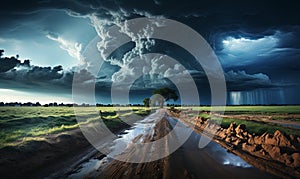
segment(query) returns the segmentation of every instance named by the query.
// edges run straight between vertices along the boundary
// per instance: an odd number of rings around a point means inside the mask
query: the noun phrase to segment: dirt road
[[[123,137],[128,142],[125,149],[121,150],[123,151],[114,156],[120,160],[109,159],[108,156],[98,161],[100,164],[102,160],[106,160],[110,161],[102,165],[98,165],[88,172],[80,175],[72,174],[70,178],[90,177],[109,178],[277,178],[272,175],[259,170],[248,164],[239,157],[227,152],[226,150],[216,143],[212,141],[205,148],[199,148],[198,145],[201,135],[192,131],[191,129],[175,119],[168,116],[165,110],[161,110],[158,112],[153,114],[144,120],[142,123],[146,123],[149,128],[142,130],[138,127],[134,127],[130,130]],[[184,134],[190,134],[186,141],[170,155],[154,161],[143,163],[144,159],[143,157],[154,158],[158,155],[162,156],[174,150],[170,148],[172,141],[181,141],[180,136]],[[138,143],[143,143],[148,145],[142,150],[137,150],[134,144]],[[140,158],[141,160],[134,163],[128,162],[133,158]],[[159,140],[162,139],[161,146],[150,142]],[[128,133],[131,137],[131,140],[128,140]],[[168,139],[163,136],[169,135]],[[174,133],[169,132],[175,129]],[[156,116],[161,118],[157,120]]]

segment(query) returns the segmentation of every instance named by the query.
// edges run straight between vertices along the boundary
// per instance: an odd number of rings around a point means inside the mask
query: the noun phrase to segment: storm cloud
[[[0,80],[7,82],[0,85],[14,87],[19,86],[35,88],[68,89],[65,91],[70,91],[75,73],[81,74],[77,80],[83,83],[96,83],[96,88],[107,92],[113,82],[124,83],[129,82],[142,72],[146,74],[135,82],[133,88],[147,91],[156,87],[170,85],[169,77],[187,73],[191,74],[198,86],[208,86],[206,75],[200,67],[195,68],[196,64],[194,59],[185,52],[180,54],[180,49],[170,48],[171,44],[163,45],[150,38],[152,29],[145,29],[139,39],[132,36],[126,27],[126,20],[138,17],[170,18],[183,23],[191,27],[204,37],[211,46],[219,59],[223,68],[228,91],[250,91],[260,89],[294,88],[294,92],[298,90],[300,82],[298,78],[299,72],[300,44],[299,36],[300,32],[299,1],[276,1],[272,2],[262,1],[199,1],[191,0],[174,2],[170,0],[149,0],[141,2],[132,0],[128,1],[115,0],[111,1],[96,1],[92,0],[82,1],[77,0],[73,1],[64,0],[58,1],[40,1],[36,0],[22,1],[11,0],[2,2],[0,9],[1,16],[0,37],[4,43],[17,36],[19,39],[34,38],[34,34],[40,34],[40,39],[51,41],[70,56],[78,60],[74,68],[59,66],[46,67],[41,65],[23,65],[19,59],[0,58]],[[105,48],[115,44],[115,39],[105,30],[113,25],[119,26],[121,32],[129,36],[132,42],[131,48],[124,50],[118,57],[112,56],[106,59]],[[133,58],[140,57],[149,52],[159,52],[171,56],[183,66],[167,65],[158,59],[137,61]],[[93,35],[97,35],[99,39],[97,47],[99,57],[89,62],[83,54]],[[80,25],[76,24],[76,18],[82,23],[90,25],[85,31],[90,33],[76,32]],[[94,70],[98,60],[105,64],[99,72]],[[75,28],[70,30],[64,24],[64,19]],[[73,29],[74,39],[68,37],[68,33],[72,34]],[[145,68],[138,66],[144,64]]]

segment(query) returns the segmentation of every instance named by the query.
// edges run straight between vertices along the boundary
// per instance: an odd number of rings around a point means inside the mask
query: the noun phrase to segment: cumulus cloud
[[[244,71],[234,71],[232,70],[225,73],[225,76],[228,90],[231,91],[250,91],[255,89],[266,88],[271,88],[278,87],[283,85],[285,84],[280,85],[272,82],[269,77],[265,74],[261,73],[253,74],[249,74]]]
[[[46,79],[43,72],[47,71],[51,74],[48,78],[52,83],[70,87],[74,74],[78,73],[83,76],[78,79],[84,83],[90,82],[96,78],[96,86],[106,88],[113,82],[126,83],[131,81],[140,73],[145,74],[140,81],[135,82],[137,88],[144,89],[171,83],[164,79],[190,73],[199,84],[205,80],[205,74],[200,70],[196,70],[191,67],[186,70],[181,66],[168,64],[158,57],[153,59],[143,58],[144,53],[156,45],[156,41],[149,38],[153,30],[151,26],[145,28],[137,35],[130,32],[130,27],[126,20],[137,17],[165,17],[180,21],[193,28],[205,38],[219,54],[224,55],[222,60],[223,64],[228,64],[225,75],[228,89],[234,91],[250,90],[261,88],[272,88],[280,86],[272,81],[267,74],[273,73],[272,78],[276,72],[247,74],[248,65],[264,58],[271,59],[269,55],[286,54],[282,52],[296,51],[300,44],[298,38],[299,30],[298,6],[293,2],[289,3],[281,2],[266,3],[261,1],[249,2],[236,2],[235,3],[206,1],[180,1],[175,3],[170,1],[151,0],[140,3],[129,1],[114,0],[109,2],[91,1],[81,1],[75,0],[71,2],[67,0],[57,1],[50,0],[37,3],[37,0],[32,0],[24,2],[12,0],[2,5],[0,12],[5,13],[0,18],[5,26],[16,27],[18,17],[24,16],[29,17],[36,12],[45,9],[59,9],[66,10],[69,15],[76,17],[85,17],[89,18],[100,40],[97,46],[102,60],[109,64],[107,68],[114,69],[108,74],[107,69],[103,69],[101,78],[94,77],[97,73],[90,74],[85,70],[89,65],[85,64],[73,71],[56,71],[51,68],[39,67],[19,68],[17,62],[10,61],[11,65],[3,62],[4,67],[0,67],[0,71],[13,79],[15,75],[21,73],[33,82],[40,82],[36,74],[40,74]],[[131,49],[125,52],[121,58],[107,57],[106,49],[117,44],[117,38],[106,30],[113,25],[117,25],[120,33],[124,33],[135,46]],[[84,47],[79,43],[69,41],[61,36],[49,34],[48,38],[59,43],[61,48],[67,51],[69,55],[81,61],[83,60],[82,51]],[[286,73],[290,68],[295,69],[298,63],[299,56],[295,56],[285,68]],[[184,67],[191,66],[198,66],[192,61],[186,59]],[[245,68],[240,68],[230,72],[231,66],[237,66],[245,64]],[[285,62],[285,57],[279,60]],[[6,28],[1,31],[8,32]],[[298,33],[293,33],[289,31],[297,31]],[[138,56],[139,60],[135,60]]]
[[[110,20],[98,18],[95,14],[90,16],[89,17],[97,33],[101,40],[97,45],[99,51],[103,60],[110,63],[112,65],[120,66],[119,70],[112,75],[112,81],[117,82],[128,83],[131,77],[135,76],[135,71],[134,73],[136,67],[133,67],[133,59],[137,56],[141,58],[145,52],[155,45],[155,41],[150,38],[153,32],[153,27],[149,26],[142,29],[137,33],[133,33],[130,26],[127,21],[123,21],[128,14],[124,11],[120,11],[123,13],[118,13],[110,12],[112,19]],[[119,37],[124,38],[121,36],[125,36],[129,39],[126,41],[130,41],[134,43],[134,47],[123,55],[122,59],[117,59],[113,57],[109,57],[110,49],[114,49],[115,46],[118,45]],[[118,34],[110,34],[112,33],[106,29],[114,24],[118,29]]]
[[[21,88],[24,90],[35,90],[39,91],[43,90],[50,91],[66,91],[70,92],[73,82],[76,83],[82,84],[83,86],[87,83],[91,83],[95,78],[91,73],[84,69],[73,71],[67,70],[63,70],[63,67],[60,65],[53,67],[43,67],[39,66],[31,65],[29,60],[25,60],[22,62],[14,57],[9,58],[5,57],[0,59],[1,68],[0,75],[0,88],[16,89]],[[76,77],[74,81],[74,76]]]
[[[58,42],[60,44],[60,48],[68,52],[68,54],[72,57],[76,59],[81,63],[83,63],[84,59],[84,58],[81,53],[82,51],[82,44],[76,42],[72,42],[65,39],[59,36],[56,36],[48,34],[48,35],[45,36],[51,40]]]
[[[2,72],[6,72],[12,69],[18,65],[19,63],[20,65],[20,61],[13,57],[11,58],[1,58],[0,61],[0,73]]]

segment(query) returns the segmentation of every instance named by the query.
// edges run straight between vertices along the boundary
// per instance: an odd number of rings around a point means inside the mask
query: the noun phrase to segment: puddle
[[[114,144],[111,148],[111,152],[108,156],[100,160],[95,158],[91,159],[86,162],[82,163],[68,178],[81,178],[85,175],[102,167],[103,167],[109,163],[112,157],[121,153],[132,141],[135,138],[139,135],[144,135],[148,133],[152,130],[155,125],[156,121],[161,118],[161,114],[157,111],[144,119],[144,120],[135,123],[133,127],[119,134],[117,139],[112,143]],[[178,137],[187,133],[192,133],[188,139],[182,146],[186,151],[192,151],[194,156],[201,155],[204,153],[212,158],[221,165],[225,165],[243,168],[248,168],[253,167],[239,157],[229,152],[218,144],[212,141],[205,147],[200,149],[198,145],[201,135],[193,131],[188,127],[182,123],[173,118],[168,117],[168,119],[172,126],[177,124],[178,128],[175,132]],[[197,160],[197,157],[194,159]]]

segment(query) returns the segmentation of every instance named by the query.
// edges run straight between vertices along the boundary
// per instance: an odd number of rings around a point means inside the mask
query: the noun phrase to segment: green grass
[[[135,120],[129,115],[135,114],[139,116],[143,116],[148,115],[150,111],[146,108],[140,107],[141,108],[118,107],[120,108],[108,107],[76,107],[76,115],[83,118],[79,123],[76,119],[74,108],[66,107],[0,107],[0,148],[9,145],[15,145],[23,141],[34,140],[41,140],[45,139],[44,137],[50,134],[54,134],[78,128],[81,125],[88,124],[101,119],[98,111],[102,110],[102,118],[107,127],[113,129],[125,124],[122,120]]]
[[[139,119],[141,119],[150,113],[149,108],[139,107],[76,107],[76,115],[86,118],[78,123],[74,112],[74,108],[66,107],[0,107],[0,148],[9,145],[15,145],[24,141],[33,140],[44,140],[47,135],[52,134],[59,133],[77,128],[81,125],[88,124],[101,119],[97,115],[101,109],[102,113],[102,118],[107,127],[112,129],[116,129],[124,125],[124,122],[128,123],[132,123]],[[300,114],[300,106],[228,106],[225,113],[236,114]],[[276,130],[280,130],[288,134],[293,134],[300,135],[299,130],[286,128],[285,127],[273,125],[265,123],[259,123],[251,121],[247,121],[238,119],[234,119],[224,118],[221,125],[226,128],[233,121],[239,124],[246,124],[248,132],[260,134],[266,132],[272,133]],[[205,111],[209,111],[211,107],[193,107],[193,110]],[[199,115],[205,118],[209,118],[209,114],[202,113]]]
[[[296,118],[291,118],[288,114],[300,114],[300,106],[225,106],[225,114],[229,114],[234,115],[234,114],[255,115],[268,115],[272,116],[271,119],[276,120],[281,120],[300,121],[300,119]],[[259,122],[247,120],[232,118],[223,118],[222,120],[221,127],[225,128],[229,128],[230,123],[234,122],[237,124],[245,124],[248,132],[252,133],[261,134],[267,132],[273,134],[277,129],[289,135],[290,134],[300,136],[300,129],[294,129],[270,123],[263,122]],[[210,112],[211,108],[204,106],[199,107],[192,107],[193,111],[194,110]],[[201,113],[197,115],[205,118],[210,118],[209,113]],[[183,107],[183,109],[188,108],[190,109],[191,107]]]
[[[241,124],[245,124],[248,132],[251,133],[259,134],[260,135],[266,132],[272,134],[277,130],[279,130],[289,135],[291,134],[294,135],[300,136],[300,131],[296,129],[286,128],[282,126],[274,125],[267,123],[258,122],[242,120],[238,119],[223,118],[222,120],[221,127],[224,128],[228,128],[231,123],[234,122],[238,125]]]
[[[271,114],[275,113],[294,114],[300,114],[300,106],[226,106],[225,109],[225,113],[230,114]],[[192,107],[193,110],[206,111],[210,111],[211,109],[210,107],[206,106],[203,106],[199,107]],[[185,108],[192,108],[190,107],[182,107]]]

